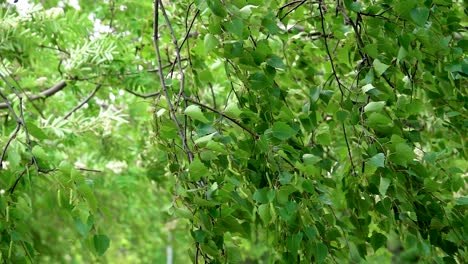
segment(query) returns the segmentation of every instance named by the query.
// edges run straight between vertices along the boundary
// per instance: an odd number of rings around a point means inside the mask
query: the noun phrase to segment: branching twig
[[[160,1],[156,0],[154,2],[154,16],[153,29],[154,33],[153,38],[154,46],[157,58],[158,66],[158,73],[160,80],[163,93],[167,101],[171,117],[177,127],[178,133],[182,141],[184,151],[185,151],[188,157],[190,163],[194,157],[188,145],[185,131],[178,120],[170,98],[167,88],[165,84],[165,80],[162,69],[162,64],[159,43],[159,25],[158,21],[159,17],[159,7]]]
[[[178,96],[179,99],[175,105],[175,110],[177,110],[178,104],[180,100],[184,94],[185,80],[185,74],[182,68],[180,50],[176,36],[171,23],[161,0],[159,0],[160,7],[161,11],[169,29],[170,33],[174,46],[176,54],[176,59],[178,70],[180,77],[179,93]]]
[[[308,0],[297,0],[286,4],[281,7],[280,8],[277,14],[277,18],[279,14],[283,9],[284,9],[290,6],[295,5],[295,6],[290,9],[280,18],[279,17],[280,22],[282,20],[291,13],[298,8],[304,4]]]
[[[103,85],[99,84],[98,84],[92,92],[79,104],[66,114],[63,118],[65,120],[69,118],[72,114],[78,110],[92,98],[101,87]]]

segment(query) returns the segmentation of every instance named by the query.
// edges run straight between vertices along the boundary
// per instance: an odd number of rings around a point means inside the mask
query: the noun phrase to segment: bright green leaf
[[[43,140],[47,139],[47,135],[43,132],[43,130],[37,127],[34,123],[30,122],[26,122],[26,126],[28,130],[28,133],[33,136],[39,140]]]
[[[376,59],[375,59],[373,63],[373,66],[376,72],[377,76],[381,76],[390,66],[383,63],[380,60]]]
[[[376,102],[369,102],[364,108],[364,112],[377,112],[381,111],[384,107],[385,106],[385,102],[383,101],[380,101]]]
[[[189,166],[190,179],[193,181],[197,181],[204,177],[207,177],[209,172],[208,168],[199,160],[197,159],[195,159]]]
[[[190,105],[185,109],[184,113],[188,116],[196,120],[206,123],[210,122],[209,121],[204,115],[201,109],[198,105]]]
[[[368,164],[375,167],[384,167],[385,159],[385,155],[382,153],[378,153],[369,159]]]
[[[391,182],[391,180],[386,178],[381,177],[380,179],[379,192],[382,196],[386,196],[385,195],[389,186]]]
[[[218,39],[211,34],[210,35],[209,33],[205,35],[204,40],[204,44],[205,54],[209,54],[219,43]]]

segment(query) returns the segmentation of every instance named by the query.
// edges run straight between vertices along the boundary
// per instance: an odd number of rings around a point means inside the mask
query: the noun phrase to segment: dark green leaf
[[[297,134],[297,131],[291,128],[290,126],[283,122],[276,122],[273,126],[271,130],[274,137],[281,140],[286,140],[292,137]]]
[[[106,252],[110,245],[110,240],[106,235],[100,234],[96,234],[98,235],[94,235],[93,239],[94,243],[95,251],[96,249],[97,254],[101,256]]]

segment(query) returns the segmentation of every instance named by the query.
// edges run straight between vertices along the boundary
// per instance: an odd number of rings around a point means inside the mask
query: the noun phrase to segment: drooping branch
[[[330,51],[328,43],[328,40],[325,36],[324,41],[325,49],[330,61],[331,69],[332,67],[332,74],[334,77],[338,85],[339,90],[341,94],[341,99],[340,106],[343,102],[344,94],[344,89],[346,88],[342,83],[340,79],[336,70],[333,58]],[[347,134],[345,125],[342,122],[342,128],[347,148],[349,160],[353,171],[352,174],[355,175],[356,169],[355,165],[353,160],[352,153]],[[325,28],[325,20],[323,10],[323,2],[319,0],[319,7],[318,5],[320,15],[321,23],[321,27],[323,35],[327,35]]]
[[[38,99],[45,98],[49,97],[53,95],[61,90],[67,86],[65,85],[67,85],[65,81],[61,81],[52,87],[42,91],[37,95],[30,96],[29,99],[31,101],[37,100]],[[7,103],[5,101],[4,103],[0,103],[0,109],[5,109],[9,108]]]
[[[189,162],[193,162],[194,156],[190,149],[188,145],[187,138],[185,130],[181,125],[177,118],[176,113],[174,108],[166,86],[162,68],[162,63],[159,42],[159,21],[158,23],[159,15],[159,9],[160,1],[156,0],[154,2],[154,10],[153,33],[153,42],[157,59],[158,65],[158,74],[160,79],[162,92],[167,101],[169,109],[170,115],[177,127],[178,133],[182,141],[183,148],[188,158]],[[180,64],[180,59],[178,61]]]

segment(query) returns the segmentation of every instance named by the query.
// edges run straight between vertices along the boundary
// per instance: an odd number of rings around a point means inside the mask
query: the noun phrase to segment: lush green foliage
[[[252,261],[262,263],[329,262],[462,263],[468,253],[466,243],[467,230],[466,161],[468,62],[463,3],[449,0],[304,1],[216,0],[136,2],[112,1],[80,1],[80,11],[67,2],[47,1],[20,13],[10,4],[2,4],[0,16],[0,90],[2,98],[2,155],[0,208],[1,256],[4,263],[108,261],[159,263],[172,256],[164,250],[174,250],[179,262],[235,263]],[[35,95],[65,80],[58,93],[33,100]]]

